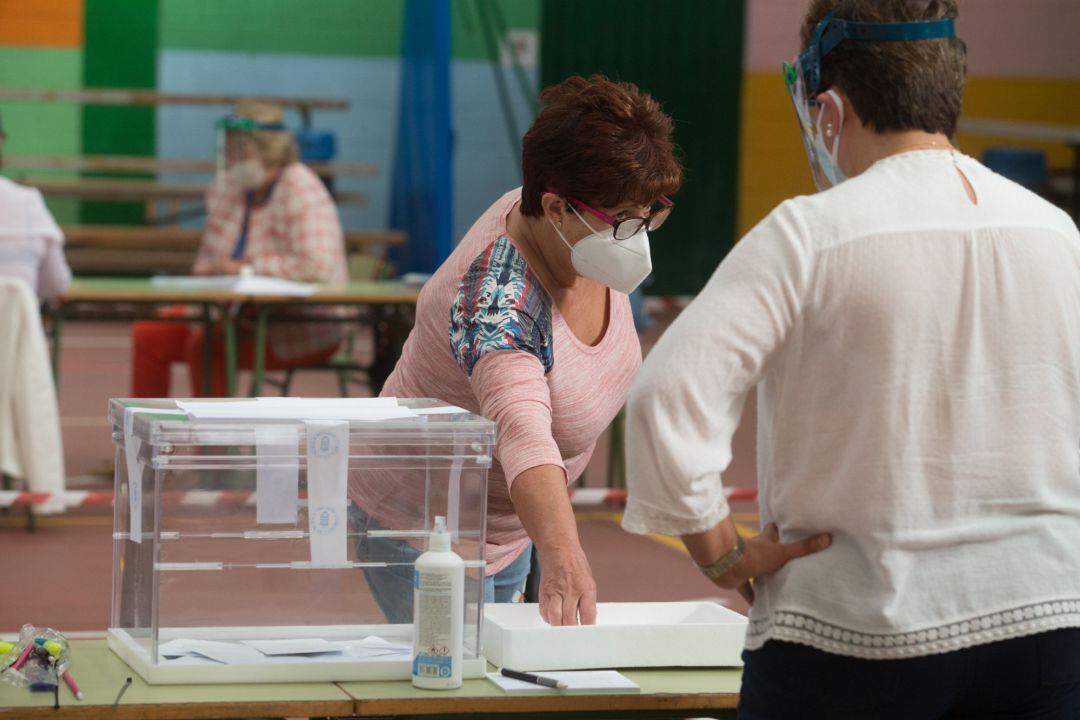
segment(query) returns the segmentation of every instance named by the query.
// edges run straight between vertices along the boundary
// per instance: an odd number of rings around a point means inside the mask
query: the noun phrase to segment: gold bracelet
[[[740,535],[736,534],[737,540],[735,546],[718,560],[708,566],[698,565],[699,570],[707,577],[714,581],[729,572],[745,555],[745,543],[743,539]]]

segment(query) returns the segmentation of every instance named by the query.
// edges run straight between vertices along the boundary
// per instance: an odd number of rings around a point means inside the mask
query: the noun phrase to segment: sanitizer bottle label
[[[414,600],[418,618],[423,618],[419,624],[412,671],[415,676],[431,678],[450,678],[452,674],[451,646],[452,642],[452,580],[448,575],[414,571]]]

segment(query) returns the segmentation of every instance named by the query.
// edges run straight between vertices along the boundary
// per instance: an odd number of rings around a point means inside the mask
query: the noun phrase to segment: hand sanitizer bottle
[[[416,559],[414,575],[414,597],[412,682],[415,687],[427,689],[454,689],[462,686],[464,603],[464,564],[461,558],[451,550],[451,536],[447,530],[445,517],[436,515],[434,531],[429,535],[428,550]]]

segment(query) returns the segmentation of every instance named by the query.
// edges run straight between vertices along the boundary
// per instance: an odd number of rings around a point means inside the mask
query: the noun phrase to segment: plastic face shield
[[[830,185],[823,173],[815,150],[816,116],[811,110],[816,107],[816,98],[823,90],[821,78],[821,60],[843,41],[896,42],[955,38],[954,20],[950,18],[940,20],[887,23],[858,22],[840,19],[829,13],[815,27],[807,48],[790,63],[785,63],[783,67],[785,84],[793,103],[815,184],[821,189]]]
[[[814,124],[810,105],[816,106],[816,102],[806,94],[806,86],[798,69],[798,58],[792,63],[784,63],[784,77],[786,86],[793,103],[804,147],[815,185],[819,190],[829,187],[831,183],[827,180],[818,159],[814,144],[814,140],[817,130]]]
[[[259,131],[282,132],[288,130],[283,123],[259,123],[249,118],[235,115],[230,115],[223,118],[216,123],[217,170],[222,173],[237,163],[255,156],[253,133]]]

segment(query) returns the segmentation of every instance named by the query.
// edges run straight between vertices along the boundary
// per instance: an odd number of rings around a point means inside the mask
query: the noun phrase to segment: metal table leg
[[[227,308],[223,318],[225,367],[226,383],[226,393],[229,398],[236,397],[237,373],[237,347],[235,321],[231,312]]]
[[[253,369],[250,396],[255,397],[261,394],[261,386],[264,379],[265,371],[267,324],[271,306],[264,305],[257,308],[253,352]]]
[[[209,397],[212,395],[213,347],[212,349],[214,331],[212,313],[213,303],[203,303],[203,326],[204,330],[203,353],[203,397]]]
[[[52,373],[57,396],[59,395],[60,381],[60,364],[61,338],[63,322],[63,305],[58,303],[49,311],[51,339],[52,343],[50,353]]]

